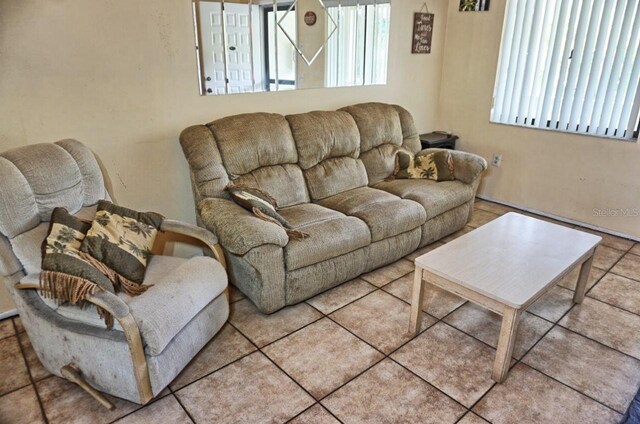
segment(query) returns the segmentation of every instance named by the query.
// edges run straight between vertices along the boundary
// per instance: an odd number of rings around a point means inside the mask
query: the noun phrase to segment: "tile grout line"
[[[391,358],[390,355],[394,353],[408,343],[433,326],[440,322],[441,322],[479,341],[495,350],[495,348],[480,340],[451,325],[444,321],[445,318],[467,303],[466,302],[460,305],[441,318],[435,317],[423,311],[426,315],[435,319],[435,322],[430,326],[428,326],[417,335],[408,340],[389,353],[388,355],[378,349],[356,335],[329,316],[331,314],[346,307],[359,300],[377,291],[381,291],[407,304],[405,300],[399,298],[392,293],[385,291],[384,287],[412,273],[409,272],[380,286],[373,284],[369,280],[361,279],[374,288],[372,291],[353,299],[348,303],[326,314],[311,304],[305,301],[306,304],[311,307],[322,315],[322,317],[309,323],[302,327],[294,331],[267,344],[261,348],[256,345],[251,339],[230,322],[231,325],[241,334],[246,338],[265,356],[279,369],[306,392],[314,399],[316,399],[299,384],[296,379],[291,376],[276,364],[262,349],[283,339],[319,321],[324,318],[327,318],[347,331],[361,341],[382,354],[383,358],[373,364],[368,368],[352,378],[323,397],[317,400],[310,406],[293,417],[289,419],[289,421],[294,419],[305,412],[313,406],[318,405],[322,407],[326,410],[333,416],[340,421],[337,417],[320,402],[325,399],[333,393],[360,376],[381,362],[386,358],[392,361],[408,371],[412,374],[415,375],[412,371],[408,369]],[[515,361],[514,366],[521,363],[526,366],[530,366],[521,360],[554,328],[559,325],[556,323],[559,321],[573,309],[574,305],[566,311],[560,319],[555,322],[549,320],[542,317],[539,317],[552,324],[548,331],[529,349],[522,355],[520,359],[513,358]],[[497,384],[495,384],[489,389],[469,408],[462,405],[466,410],[466,413],[461,416],[460,420],[469,413],[473,413],[472,408],[486,396],[493,388]],[[427,381],[418,376],[417,377],[444,394],[458,404],[460,403]],[[558,382],[573,390],[587,397],[588,396],[572,388],[561,382]],[[589,290],[589,291],[599,283],[601,279],[599,278]],[[333,287],[319,294],[318,295],[328,292],[335,287]],[[224,367],[222,367],[217,370],[211,372],[208,375],[218,371]],[[613,410],[613,409],[603,404],[602,405],[609,409]],[[239,358],[231,363],[236,362],[243,358]],[[193,383],[193,382],[181,387],[183,388]],[[546,376],[547,375],[536,369],[537,371]],[[405,257],[398,260],[404,259],[411,261]],[[553,380],[556,381],[553,377],[547,376]],[[625,255],[623,254],[616,263]],[[591,399],[599,403],[596,399]],[[609,270],[615,266],[615,263]],[[631,250],[633,245],[628,249]],[[615,305],[611,305],[609,306],[616,307]],[[249,354],[242,356],[245,357],[249,355]],[[225,367],[229,365],[232,363],[225,365]],[[607,271],[606,270],[604,275],[606,275]],[[624,309],[617,307],[619,309],[624,310]],[[615,249],[621,251],[623,250],[617,249]]]
[[[238,328],[230,321],[226,322],[242,335],[247,341],[253,345],[256,350],[252,351],[223,366],[180,387],[177,391],[180,391],[187,387],[228,367],[255,353],[259,353],[274,365],[307,394],[310,398],[314,400],[314,403],[296,415],[296,416],[305,411],[318,402],[312,395],[293,378],[283,370],[264,352],[261,349],[255,342]],[[316,320],[288,334],[287,336],[296,332],[320,320]],[[168,386],[167,386],[172,393],[173,393],[188,414],[188,410],[183,406],[175,392]],[[323,317],[319,319],[325,318]]]
[[[14,329],[17,343],[19,347],[25,366],[29,380],[34,391],[36,396],[41,413],[45,422],[45,423],[49,424],[49,420],[47,416],[38,390],[31,372],[31,369],[27,360],[25,352],[21,342],[17,326],[15,324],[15,320],[11,319]],[[27,387],[26,385],[22,388]]]
[[[137,407],[135,409],[109,422],[111,424],[116,423],[124,418],[134,414],[162,400],[170,396],[171,394],[171,392],[167,385],[167,389],[170,393],[162,396],[157,396],[151,399],[147,404],[141,405],[134,402],[131,402],[124,399],[126,401],[134,404]],[[119,399],[123,399],[116,396],[113,396]],[[49,377],[58,377],[53,375]],[[107,396],[112,396],[111,394]],[[106,393],[102,393],[106,395]]]
[[[171,394],[180,406],[184,411],[190,420],[195,424],[197,424],[196,420],[184,405],[180,399],[172,389],[167,386],[168,387]]]
[[[170,383],[167,387],[172,393],[176,393],[189,386],[229,366],[239,361],[256,352],[258,350],[254,350],[250,352],[245,354],[244,354],[230,362],[211,371],[175,389],[175,390],[170,387]],[[244,335],[242,336],[247,338]]]
[[[251,343],[257,350],[244,355],[229,363],[179,388],[180,390],[238,361],[258,351],[268,358],[272,363],[306,392],[310,395],[297,381],[277,365],[262,349],[287,337],[319,321],[324,318],[326,318],[335,323],[366,344],[382,354],[383,358],[375,363],[366,370],[355,376],[341,386],[315,402],[290,420],[302,414],[315,405],[321,406],[339,421],[341,422],[332,412],[322,405],[321,401],[340,388],[354,380],[364,373],[378,364],[386,358],[404,368],[415,376],[413,372],[389,357],[394,353],[435,325],[441,322],[477,340],[494,349],[494,347],[474,337],[444,321],[444,319],[466,304],[466,302],[458,306],[441,318],[438,318],[428,313],[423,311],[426,315],[435,319],[434,323],[428,326],[418,334],[403,343],[387,355],[368,343],[333,319],[330,314],[348,306],[357,301],[377,291],[381,290],[406,304],[409,303],[404,300],[385,290],[384,287],[410,274],[410,272],[390,281],[379,287],[366,280],[362,280],[375,288],[372,291],[354,299],[348,303],[327,314],[319,310],[309,303],[304,302],[318,312],[323,316],[294,331],[267,344],[261,348],[257,346],[254,342],[229,321],[229,324]],[[549,320],[543,317],[539,317],[553,325],[544,333],[542,337],[535,342],[532,347],[525,352],[520,359],[515,359],[514,367],[520,363],[537,371],[549,378],[589,398],[618,413],[619,412],[609,407],[581,392],[552,377],[522,361],[547,334],[555,328],[558,327],[574,333],[608,348],[637,360],[639,359],[604,344],[563,326],[558,323],[575,307],[575,303],[555,322]],[[12,322],[20,349],[28,371],[30,380],[36,394],[40,408],[45,420],[48,422],[38,391],[35,386],[35,382],[31,374],[31,370],[26,360],[25,352],[20,342],[15,322]],[[605,246],[625,253],[607,270],[605,270],[605,274],[587,290],[587,294],[596,287],[607,273],[611,273],[615,275],[619,275],[610,270],[632,250],[635,245],[633,244],[626,250],[619,249],[615,247],[605,245]],[[462,420],[468,413],[473,413],[472,408],[494,388],[495,382],[475,404],[468,408],[463,405],[467,412],[460,417],[458,421]],[[195,424],[195,422],[187,410],[182,404],[173,390],[168,385],[167,388],[171,394],[178,402],[189,417]],[[626,312],[636,315],[639,315],[620,307],[589,296],[590,299],[597,301]],[[134,413],[169,395],[166,395],[134,411],[119,418],[118,420]],[[458,405],[459,403],[427,381],[416,375],[417,377],[455,401]],[[24,386],[11,391],[6,394],[28,387]],[[238,302],[248,298],[244,297],[243,299],[238,299],[230,304]],[[405,260],[412,261],[405,257],[398,260]],[[621,276],[636,281],[635,279],[625,276]],[[333,287],[322,293],[330,291]],[[495,212],[485,210],[487,212],[493,213]],[[478,209],[484,210],[483,207]],[[310,397],[315,400],[313,396]],[[532,313],[535,316],[539,316]]]
[[[342,309],[363,298],[374,292],[380,288],[372,284],[365,280],[361,280],[374,289],[360,296],[337,308],[326,314],[312,304],[305,300],[304,303],[313,308],[322,314],[326,316],[332,313]],[[336,286],[321,293],[318,295],[321,295],[330,291],[335,288],[340,286]]]
[[[426,383],[437,391],[443,394],[467,410],[466,406],[465,406],[448,394],[413,372],[402,364],[399,363],[390,356],[440,322],[441,321],[437,318],[423,311],[421,312],[435,320],[433,324],[427,326],[418,333],[399,345],[387,354],[381,351],[340,323],[334,320],[333,317],[326,316],[332,321],[360,340],[384,355],[382,359],[368,369],[355,376],[350,380],[328,394],[325,398],[364,373],[374,366],[386,359],[388,359],[408,371],[413,375]],[[399,300],[403,301],[384,290],[381,288],[397,280],[394,280],[380,287],[375,291],[380,290]]]
[[[312,408],[317,405],[318,406],[329,413],[329,415],[336,419],[340,424],[344,424],[344,423],[323,405],[318,401],[316,401],[316,402],[296,415],[285,421],[284,424],[288,424],[308,411]]]
[[[331,314],[350,305],[355,302],[375,292],[376,291],[381,290],[385,293],[390,295],[406,304],[409,303],[402,299],[392,293],[385,290],[384,287],[385,287],[408,275],[413,272],[409,272],[404,274],[397,278],[393,279],[386,283],[380,286],[378,286],[363,278],[359,277],[364,281],[375,288],[374,290],[350,301],[350,302],[328,313]],[[432,317],[437,321],[435,323],[421,331],[420,334],[427,330],[427,329],[440,322],[442,322],[447,325],[480,342],[495,350],[496,348],[483,341],[472,335],[444,321],[445,318],[467,303],[467,301],[454,309],[441,318],[440,319],[428,313],[423,311],[426,315]],[[548,319],[544,317],[539,316],[534,313],[530,312],[531,314],[548,322],[552,325],[548,331],[544,333],[542,337],[526,352],[522,355],[520,359],[513,358],[515,361],[514,366],[521,362],[521,360],[542,338],[557,325],[557,322],[563,318],[573,307],[573,306],[567,310],[560,319],[555,322]],[[305,301],[306,304],[310,306],[323,315],[346,330],[353,335],[365,343],[384,355],[388,357],[388,356],[374,346],[371,345],[367,342],[333,319],[333,318],[316,308],[312,305]],[[597,268],[605,272],[601,278],[597,280],[594,284],[589,290],[593,289],[608,272],[626,255],[624,253],[608,270],[599,268]],[[306,327],[318,321],[317,319],[316,321],[310,323],[282,337],[271,342],[263,347],[267,346],[283,339],[296,332],[301,330]],[[632,249],[633,245],[627,250],[624,250],[608,246],[609,247],[618,251],[626,253]],[[390,355],[400,348],[413,339],[413,338],[406,342],[401,345],[393,351],[388,354]],[[406,260],[412,262],[414,262],[406,257],[404,257],[397,260]],[[333,289],[334,288],[330,288],[319,294],[318,295],[325,293]],[[618,309],[625,310],[614,305],[609,305]],[[576,333],[590,340],[593,340],[581,334],[576,332]],[[609,346],[603,345],[616,351],[617,350]],[[571,291],[572,290],[562,287],[563,289]],[[603,343],[598,342],[595,339],[594,341],[601,344]],[[630,355],[620,352],[628,356]],[[563,328],[565,327],[559,326]],[[499,214],[496,215],[500,216]],[[434,242],[437,243],[438,241]]]
[[[285,338],[325,318],[327,318],[334,322],[329,316],[312,305],[304,302],[323,316],[293,331],[266,344],[261,348],[249,337],[244,333],[230,320],[226,322],[242,335],[256,350],[243,355],[236,359],[180,387],[175,391],[179,391],[202,379],[207,377],[252,354]],[[372,291],[365,294],[334,310],[329,313],[330,314],[339,310],[381,289],[365,280],[362,280],[374,288]],[[380,353],[384,355],[385,354],[366,342],[366,343]],[[392,282],[409,274],[408,272]],[[245,299],[240,299],[233,303],[237,302]],[[357,336],[361,341],[365,342]],[[326,292],[331,290],[329,288]],[[341,326],[339,323],[335,323]]]
[[[566,328],[558,323],[569,314],[579,304],[573,303],[571,307],[546,331],[541,338],[536,341],[525,353],[510,369],[512,369],[519,364],[522,364],[557,382],[566,387],[576,392],[617,413],[620,413],[612,408],[584,393],[553,377],[548,375],[534,366],[523,361],[531,351],[556,327]],[[621,257],[608,269],[610,269],[623,257]],[[571,331],[588,339],[590,339],[577,332]],[[597,282],[593,287],[598,284]]]
[[[258,352],[263,356],[292,381],[310,397],[314,402],[309,406],[295,416],[300,415],[300,414],[319,402],[315,397],[294,378],[277,364],[271,357],[259,347],[248,337],[241,330],[232,325],[233,327],[256,347]],[[319,319],[314,321],[295,331],[289,334],[293,334],[298,331],[325,318],[324,314],[321,313],[322,317]],[[332,412],[327,409],[331,414],[335,418],[337,419]],[[264,346],[265,347],[269,346],[271,343]],[[293,417],[288,420],[289,421],[295,417]],[[341,423],[343,421],[337,420]]]
[[[557,323],[557,327],[575,334],[580,336],[601,346],[614,351],[631,359],[638,361],[640,361],[640,358],[634,356],[628,353],[619,350],[602,342],[595,339],[589,337],[561,324]]]
[[[526,366],[530,367],[535,370],[557,382],[582,395],[592,400],[613,411],[619,414],[619,412],[597,400],[592,398],[584,393],[571,387],[566,384],[559,381],[552,377],[547,375],[541,371],[523,362],[522,361],[533,348],[552,330],[557,326],[564,328],[557,323],[561,320],[573,309],[576,304],[574,303],[555,323],[545,318],[539,317],[552,324],[552,325],[525,353],[519,359],[511,357],[515,360],[515,363],[509,368],[512,369],[517,365],[521,363]],[[614,249],[619,251],[624,252],[615,262],[608,270],[599,268],[605,272],[593,285],[585,294],[591,291],[604,277],[607,273],[611,272],[611,269],[616,266],[618,262],[624,258],[628,252],[632,249],[634,245],[633,245],[626,251],[619,249]],[[440,319],[434,324],[432,326],[438,324],[436,323],[442,322],[447,325],[448,325],[457,330],[487,345],[495,350],[496,348],[493,347],[471,335],[444,321],[445,318],[454,312],[468,302],[468,301],[463,304],[459,306]],[[472,406],[468,410],[473,413],[472,408],[478,403],[498,384],[494,383]],[[579,333],[573,332],[590,340],[592,340],[587,337]],[[607,347],[615,351],[618,350],[608,346]],[[530,312],[528,312],[535,316],[539,316]],[[387,285],[385,284],[384,286],[380,287],[381,289]],[[407,303],[409,303],[401,299],[399,299]],[[601,345],[603,343],[597,342]],[[625,309],[619,308],[617,308],[623,310]],[[617,307],[612,305],[610,306]],[[598,341],[593,340],[596,342]],[[477,414],[480,416],[482,415]],[[624,353],[625,352],[619,352]],[[626,355],[629,356],[631,355]],[[638,358],[633,358],[636,359]]]
[[[496,385],[495,383],[469,408],[461,404],[456,400],[411,371],[411,370],[398,363],[392,358],[390,356],[405,345],[433,326],[441,322],[477,340],[495,350],[495,348],[455,327],[444,321],[445,318],[467,303],[465,302],[458,306],[441,318],[438,318],[424,311],[425,315],[432,317],[436,320],[432,325],[428,326],[417,335],[408,340],[389,353],[388,355],[373,346],[337,322],[331,317],[329,315],[352,304],[357,301],[377,291],[381,291],[407,304],[407,302],[399,298],[392,293],[387,292],[384,287],[412,273],[409,272],[399,277],[388,282],[381,286],[378,286],[365,279],[361,279],[376,288],[372,291],[354,299],[353,299],[348,303],[326,314],[307,302],[304,302],[315,310],[319,312],[322,316],[327,318],[347,331],[355,337],[382,354],[383,358],[379,361],[376,362],[367,369],[356,375],[340,386],[336,388],[323,397],[319,399],[312,405],[307,408],[308,409],[317,404],[324,406],[321,402],[335,392],[360,376],[381,362],[385,359],[389,359],[429,385],[466,409],[466,413],[461,416],[460,420],[466,415],[471,412],[473,407],[485,397]],[[549,332],[558,325],[558,324],[545,319],[546,321],[551,323],[552,325],[542,337],[536,341],[537,342],[521,356],[521,359],[513,358],[515,360],[514,367],[518,364],[521,363],[526,366],[530,366],[521,361]],[[271,344],[283,339],[308,326],[319,321],[318,319],[262,347],[266,347]],[[274,365],[306,391],[295,379],[283,370],[274,362]],[[561,319],[573,309],[573,305],[559,318]],[[257,349],[272,362],[271,358],[263,352],[261,348]],[[588,396],[568,386],[567,387],[587,397]],[[248,337],[234,326],[239,332],[253,343]],[[325,407],[328,412],[337,419],[331,411]],[[591,288],[590,290],[597,285],[600,280],[598,280]],[[318,294],[321,294],[330,291],[330,289]],[[603,404],[602,405],[609,409],[614,410]],[[402,259],[408,260],[405,255]],[[297,414],[300,415],[307,410]],[[555,381],[557,381],[551,377],[547,376]],[[591,399],[599,403],[596,399]],[[545,376],[547,375],[541,372]],[[565,384],[560,382],[562,384],[566,386]],[[624,256],[623,254],[620,259]]]
[[[321,405],[335,417],[335,415],[325,406],[320,402],[365,373],[385,359],[389,359],[432,387],[467,410],[467,408],[455,399],[432,384],[425,380],[388,356],[396,351],[439,322],[438,318],[432,316],[424,312],[424,314],[433,318],[435,322],[424,329],[417,335],[404,342],[392,351],[388,355],[360,337],[349,329],[345,327],[340,323],[336,321],[329,315],[377,291],[381,291],[394,297],[381,288],[396,281],[413,272],[409,272],[379,287],[367,282],[376,288],[374,290],[352,301],[333,311],[328,315],[319,310],[312,305],[310,306],[328,319],[348,332],[359,340],[378,352],[384,356],[381,359],[352,377],[347,381],[332,390],[316,401]],[[265,347],[285,338],[294,333],[301,330],[306,327],[319,321],[319,319],[269,344],[264,346]],[[300,385],[294,378],[281,369],[286,375]],[[261,351],[266,356],[270,359],[267,354]],[[244,333],[240,333],[244,336],[248,338]]]
[[[546,321],[553,324],[519,359],[511,357],[515,359],[515,363],[508,368],[511,370],[516,366],[521,363],[525,366],[529,367],[553,380],[574,391],[596,402],[617,413],[614,409],[609,407],[579,391],[547,375],[541,371],[534,367],[524,362],[523,361],[526,356],[557,326],[563,328],[565,328],[557,323],[564,318],[574,308],[576,304],[574,302],[571,307],[555,322],[552,322],[543,317]],[[473,409],[479,403],[490,393],[497,384],[498,383],[494,383],[469,409],[469,411],[473,412]],[[604,270],[605,272],[601,278],[597,281],[594,284],[587,292],[587,293],[596,286],[605,275],[610,271]],[[625,255],[623,254],[609,269],[609,270],[613,268]],[[479,416],[485,419],[485,417],[478,413],[474,412]],[[532,314],[536,317],[538,315]],[[580,333],[574,332],[578,335]],[[447,317],[445,316],[443,319]]]
[[[381,359],[359,373],[355,375],[347,381],[334,389],[319,400],[319,402],[327,398],[340,389],[365,373],[386,359],[388,359],[408,371],[413,375],[426,383],[437,391],[441,393],[466,409],[466,407],[452,397],[435,386],[414,373],[414,372],[410,370],[389,356],[401,348],[438,323],[437,318],[433,324],[427,326],[416,335],[407,340],[387,354],[380,350],[340,323],[336,321],[331,317],[327,315],[326,318],[327,318],[345,330],[358,339],[383,355]],[[381,290],[385,293],[382,289],[383,285],[370,293]],[[429,314],[422,312],[427,316]],[[404,276],[398,278],[398,279],[404,277]]]

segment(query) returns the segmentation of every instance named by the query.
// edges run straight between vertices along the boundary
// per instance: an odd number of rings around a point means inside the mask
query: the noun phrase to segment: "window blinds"
[[[492,122],[519,125],[626,139],[636,138],[640,109],[640,0],[508,0],[507,5],[491,115]]]

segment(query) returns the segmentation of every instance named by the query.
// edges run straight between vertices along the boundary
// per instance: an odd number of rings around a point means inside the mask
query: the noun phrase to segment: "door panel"
[[[225,69],[225,52],[223,35],[222,14],[222,3],[201,1],[199,4],[200,20],[202,39],[202,49],[203,71],[205,82],[205,90],[207,94],[224,94],[228,91],[226,90]]]
[[[233,93],[246,92],[252,92],[254,85],[252,55],[250,20],[250,8],[245,4],[225,3],[224,7],[226,42],[228,79],[228,91]]]

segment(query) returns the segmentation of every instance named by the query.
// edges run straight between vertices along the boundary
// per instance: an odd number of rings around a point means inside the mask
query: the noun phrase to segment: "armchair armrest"
[[[153,398],[153,393],[143,344],[139,329],[133,317],[127,304],[120,298],[114,294],[104,290],[96,290],[94,294],[90,294],[85,297],[85,300],[100,307],[112,315],[120,324],[125,334],[130,351],[133,365],[133,370],[141,402],[145,404]],[[39,284],[27,283],[28,284],[18,283],[13,287],[24,290],[27,289],[40,290]],[[102,404],[109,406],[110,402]]]
[[[104,290],[96,290],[94,294],[88,294],[85,298],[85,300],[100,307],[111,314],[116,320],[120,321],[128,316],[130,312],[128,305],[120,298],[112,293]],[[21,290],[40,290],[41,288],[38,284],[32,283],[16,283],[14,287]]]
[[[467,184],[471,184],[477,181],[480,176],[487,168],[487,163],[485,159],[480,156],[466,152],[461,151],[451,150],[450,152],[454,162],[454,175],[456,179]],[[433,148],[421,150],[417,155],[423,155],[443,150],[444,149]]]
[[[200,241],[205,244],[208,249],[213,253],[214,258],[226,268],[226,264],[223,252],[218,242],[218,238],[212,233],[206,229],[176,220],[169,219],[165,219],[162,224],[160,229],[164,232],[168,232],[183,235]]]
[[[268,244],[272,244],[282,247],[286,246],[289,239],[284,229],[278,225],[262,220],[232,201],[220,198],[207,198],[198,203],[200,217],[204,225],[215,234],[224,248],[235,255],[244,255],[253,248]]]

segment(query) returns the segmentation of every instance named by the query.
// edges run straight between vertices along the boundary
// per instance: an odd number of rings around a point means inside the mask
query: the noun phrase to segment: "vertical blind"
[[[491,115],[493,122],[573,132],[625,139],[636,138],[640,111],[640,0],[508,0],[507,5]]]
[[[389,0],[325,0],[324,3],[330,16],[337,25],[337,30],[333,33],[333,27],[329,25],[326,30],[329,38],[326,48],[325,75],[325,87],[333,87],[359,85],[384,84],[387,80],[387,70],[390,15],[391,9]]]

